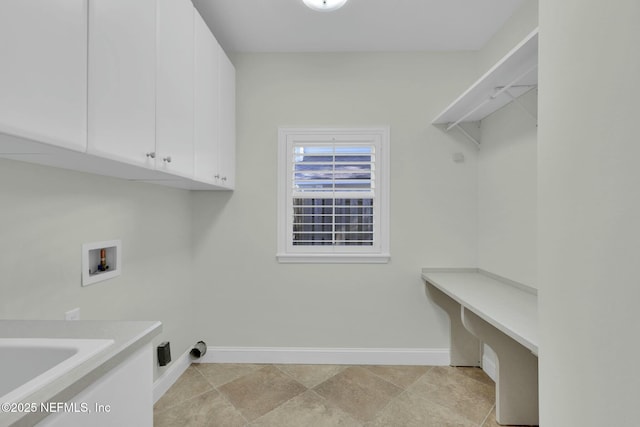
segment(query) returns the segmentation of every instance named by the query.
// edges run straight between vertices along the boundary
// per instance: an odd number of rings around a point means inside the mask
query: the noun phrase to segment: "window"
[[[389,258],[389,128],[359,129],[302,129],[280,128],[279,134],[278,211],[278,261],[283,262],[387,262]]]

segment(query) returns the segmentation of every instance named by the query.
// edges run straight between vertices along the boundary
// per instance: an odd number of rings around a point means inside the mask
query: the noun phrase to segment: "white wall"
[[[516,104],[512,103],[489,116],[479,124],[479,134],[482,142],[478,155],[478,204],[477,208],[478,226],[478,267],[485,270],[536,288],[537,222],[537,173],[536,168],[537,130],[535,121]],[[527,0],[477,55],[478,76],[482,75],[538,26],[538,0]],[[497,357],[491,348],[484,345],[483,368],[495,379]],[[518,99],[529,111],[537,113],[537,90],[533,90]],[[472,129],[467,124],[467,131]]]
[[[419,272],[423,266],[463,267],[476,264],[476,150],[461,137],[445,134],[429,122],[470,79],[475,57],[471,54],[405,54],[244,54],[233,57],[237,72],[237,188],[234,194],[193,193],[196,273],[196,293],[199,303],[199,334],[211,345],[225,346],[407,348],[448,348],[447,322],[443,312],[427,299]],[[300,265],[276,263],[276,202],[277,126],[370,126],[391,125],[391,263],[383,265]],[[465,152],[465,163],[453,163],[453,152]]]
[[[540,11],[540,110],[538,172],[539,178],[539,291],[540,335],[540,421],[544,427],[637,425],[640,418],[640,372],[638,365],[640,326],[637,315],[640,298],[638,263],[640,256],[640,145],[638,138],[640,55],[640,2],[633,0],[606,2],[575,0],[542,0]]]
[[[530,286],[536,287],[537,193],[537,129],[535,119],[514,102],[484,119],[481,125],[482,144],[478,156],[478,267],[485,270]],[[537,90],[532,90],[519,99],[523,106],[533,113],[537,113]]]
[[[66,311],[79,307],[82,319],[137,320],[162,320],[164,331],[155,341],[171,340],[174,358],[183,353],[195,340],[190,313],[193,309],[191,287],[191,268],[192,261],[190,225],[191,213],[189,192],[39,166],[0,158],[0,319],[63,319]],[[81,244],[112,239],[122,239],[123,271],[121,276],[89,287],[81,287]]]
[[[526,0],[514,13],[501,29],[498,30],[485,46],[481,49],[477,63],[479,73],[481,75],[491,67],[538,26],[538,0]]]

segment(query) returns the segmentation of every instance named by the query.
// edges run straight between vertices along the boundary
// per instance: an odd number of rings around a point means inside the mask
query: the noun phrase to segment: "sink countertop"
[[[157,321],[91,321],[19,320],[0,320],[0,338],[59,338],[82,339],[112,339],[114,343],[102,351],[24,399],[23,402],[33,403],[50,402],[66,402],[121,363],[138,350],[146,345],[162,331],[162,324]],[[47,413],[6,413],[0,411],[0,426],[31,426],[44,419]]]

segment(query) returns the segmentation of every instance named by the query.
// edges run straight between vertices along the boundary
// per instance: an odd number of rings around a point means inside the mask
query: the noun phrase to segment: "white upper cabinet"
[[[89,56],[88,117],[88,152],[103,157],[129,163],[153,167],[155,154],[156,26],[156,0],[89,0]]]
[[[233,188],[235,169],[235,70],[190,0],[0,0],[0,157],[132,180],[153,182],[179,188],[217,190]]]
[[[86,149],[87,137],[86,110],[87,86],[87,0],[0,0],[0,129],[0,152],[7,153],[33,152],[22,139],[9,137],[8,135],[42,142],[55,146],[81,151]]]
[[[221,185],[225,187],[233,189],[235,186],[235,158],[236,124],[235,117],[236,103],[235,105],[236,97],[235,68],[223,50],[219,48],[219,70],[220,93],[219,97],[220,113],[220,124],[219,133],[220,149],[219,164]]]
[[[158,0],[157,45],[156,126],[156,168],[165,171],[187,177],[193,177],[194,163],[194,10],[191,0]]]
[[[218,167],[219,145],[219,58],[218,53],[219,47],[216,40],[199,14],[195,11],[194,15],[195,31],[195,69],[194,75],[195,99],[195,116],[194,139],[195,159],[194,178],[199,181],[216,184],[220,183],[221,176]]]

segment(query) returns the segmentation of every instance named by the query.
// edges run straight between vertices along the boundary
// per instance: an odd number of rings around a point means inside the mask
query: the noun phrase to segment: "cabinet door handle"
[[[167,163],[171,163],[172,160],[170,156],[166,156],[168,157],[163,158],[163,161]]]
[[[214,175],[215,180],[216,179],[219,179],[221,177],[219,176],[221,175],[218,174]]]
[[[223,178],[222,176],[222,181],[226,181],[227,179],[227,178],[225,175]]]
[[[147,154],[146,152],[146,157],[149,158],[154,159],[156,157],[156,153],[154,152],[148,152]]]

